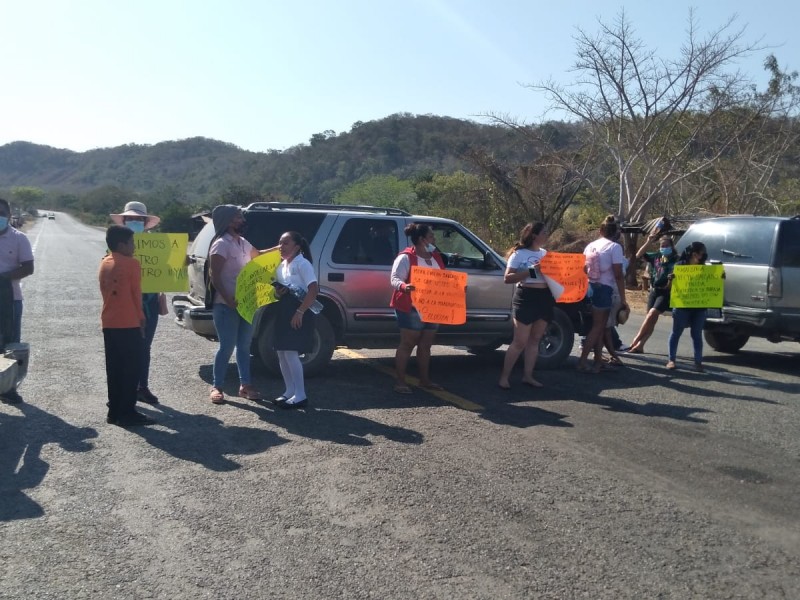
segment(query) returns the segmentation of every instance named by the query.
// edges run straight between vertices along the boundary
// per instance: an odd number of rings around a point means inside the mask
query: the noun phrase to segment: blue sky
[[[314,133],[349,131],[354,122],[376,120],[398,112],[468,118],[483,122],[487,113],[505,114],[530,123],[541,120],[547,108],[546,97],[523,86],[550,78],[566,83],[572,81],[576,27],[595,33],[598,18],[611,23],[623,9],[639,36],[662,57],[674,57],[684,37],[691,5],[702,33],[717,28],[737,13],[736,28],[746,27],[744,41],[771,45],[738,66],[763,87],[762,59],[772,51],[785,69],[800,70],[799,7],[785,0],[742,1],[650,2],[495,0],[329,0],[141,0],[117,3],[107,0],[27,0],[0,4],[0,80],[0,144],[21,140],[79,151],[131,143],[148,144],[197,136],[218,139],[252,151],[280,150],[307,142]]]

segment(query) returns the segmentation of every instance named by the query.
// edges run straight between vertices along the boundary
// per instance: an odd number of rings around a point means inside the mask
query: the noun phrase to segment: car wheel
[[[315,315],[315,327],[312,351],[300,356],[305,376],[312,377],[321,373],[330,362],[335,346],[335,337],[333,329],[329,321],[323,314]],[[280,374],[280,369],[276,352],[273,348],[274,324],[274,318],[270,318],[268,322],[264,325],[258,337],[257,344],[259,356],[263,365],[273,374]]]
[[[704,337],[707,343],[716,351],[727,353],[736,353],[744,346],[749,339],[749,336],[745,334],[737,334],[720,329],[718,330],[704,330]]]
[[[566,360],[573,348],[575,332],[573,324],[567,314],[559,308],[555,308],[553,318],[549,324],[540,343],[536,369],[554,369],[560,367]]]

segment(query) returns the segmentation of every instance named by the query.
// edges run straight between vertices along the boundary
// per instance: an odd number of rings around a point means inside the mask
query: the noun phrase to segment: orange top
[[[98,276],[100,288],[103,300],[101,319],[102,327],[117,329],[141,327],[145,318],[142,306],[141,293],[141,270],[140,263],[135,259],[113,251],[101,260]]]

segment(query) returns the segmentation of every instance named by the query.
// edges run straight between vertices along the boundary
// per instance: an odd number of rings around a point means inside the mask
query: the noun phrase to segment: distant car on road
[[[55,219],[55,214],[53,213],[49,213],[48,215],[48,219],[53,220]]]

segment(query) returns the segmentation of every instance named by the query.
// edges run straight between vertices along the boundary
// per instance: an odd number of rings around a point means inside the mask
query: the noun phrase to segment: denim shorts
[[[591,303],[593,307],[599,310],[606,310],[612,308],[613,288],[607,285],[599,283],[590,283],[592,292],[591,299]]]
[[[434,330],[438,329],[438,324],[432,323],[425,323],[421,321],[421,317],[416,309],[412,308],[410,312],[406,312],[395,310],[397,322],[400,329],[408,329],[416,331],[429,330]]]

